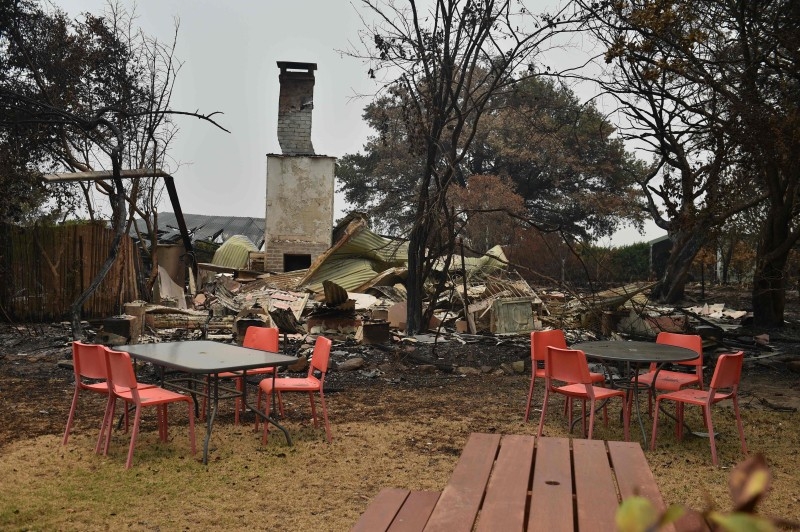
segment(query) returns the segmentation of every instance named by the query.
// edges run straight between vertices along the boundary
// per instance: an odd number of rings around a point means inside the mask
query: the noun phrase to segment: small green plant
[[[617,529],[621,532],[646,532],[657,531],[666,525],[676,522],[680,517],[690,512],[697,513],[702,517],[712,530],[730,532],[769,532],[777,530],[778,525],[784,529],[800,529],[800,524],[756,515],[756,505],[768,492],[772,480],[764,455],[758,454],[737,465],[732,471],[728,481],[734,508],[729,512],[721,512],[715,509],[711,500],[707,504],[707,508],[702,511],[690,510],[678,505],[671,505],[663,512],[659,512],[648,499],[640,496],[630,497],[624,500],[617,511],[616,518]]]

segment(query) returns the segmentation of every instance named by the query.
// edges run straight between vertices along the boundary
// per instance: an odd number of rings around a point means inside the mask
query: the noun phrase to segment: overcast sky
[[[136,8],[138,25],[149,35],[165,41],[171,40],[176,18],[180,23],[176,55],[184,64],[178,75],[172,102],[173,110],[208,112],[221,111],[218,122],[232,133],[226,133],[206,123],[187,117],[176,117],[180,132],[170,154],[181,166],[171,165],[183,213],[263,217],[265,212],[266,153],[280,153],[276,130],[279,86],[277,60],[316,63],[312,139],[316,153],[338,157],[361,150],[370,132],[361,119],[363,108],[370,100],[357,95],[372,94],[379,88],[367,75],[368,68],[358,60],[339,53],[357,40],[362,21],[352,4],[344,0],[141,0],[119,0],[122,5]],[[87,11],[97,14],[107,8],[106,0],[52,0],[72,16]],[[651,229],[645,237],[629,230],[614,238],[613,245],[642,241],[661,235],[660,231]],[[335,203],[337,217],[346,206],[338,197]]]

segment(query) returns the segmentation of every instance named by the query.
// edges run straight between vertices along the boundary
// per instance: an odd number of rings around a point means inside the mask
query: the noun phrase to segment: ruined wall
[[[326,156],[267,155],[267,179],[265,245],[266,254],[265,267],[266,271],[284,272],[284,255],[310,255],[311,261],[331,246],[334,197],[334,178],[335,158]]]

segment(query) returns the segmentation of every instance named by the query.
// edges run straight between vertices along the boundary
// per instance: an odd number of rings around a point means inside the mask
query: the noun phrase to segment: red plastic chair
[[[161,441],[166,442],[168,434],[168,427],[167,404],[178,402],[186,402],[188,406],[189,424],[189,434],[192,454],[196,453],[194,425],[194,403],[191,397],[176,393],[157,386],[141,385],[137,382],[132,362],[129,354],[105,348],[107,370],[113,393],[110,394],[100,438],[102,439],[105,432],[105,443],[102,454],[107,454],[110,443],[112,425],[117,397],[135,406],[134,421],[126,464],[126,469],[131,468],[133,455],[140,425],[142,408],[150,406],[157,407],[159,434]]]
[[[657,432],[659,408],[662,401],[676,401],[677,434],[680,441],[683,435],[684,406],[688,404],[702,406],[704,417],[709,437],[713,464],[718,466],[715,437],[711,414],[711,406],[721,401],[728,399],[732,400],[743,453],[747,454],[746,442],[738,404],[738,388],[740,380],[743,360],[743,351],[737,353],[720,355],[708,391],[695,389],[685,389],[657,396],[655,414],[650,448],[654,451]]]
[[[660,370],[654,386],[653,381],[656,374],[656,364],[651,364],[648,373],[638,376],[638,382],[650,387],[648,394],[648,410],[652,416],[652,402],[654,390],[669,391],[676,391],[694,385],[703,390],[703,367],[702,338],[698,335],[691,335],[667,332],[660,332],[657,337],[656,343],[676,346],[686,348],[698,353],[698,358],[688,361],[675,363],[694,370],[690,373],[678,371]]]
[[[106,367],[104,346],[74,341],[72,345],[73,357],[72,355],[75,383],[75,388],[66,426],[63,437],[62,446],[67,444],[73,423],[79,396],[82,390],[107,395],[109,391],[107,380],[107,367]]]
[[[314,397],[314,392],[318,392],[322,409],[327,439],[330,444],[332,440],[332,435],[328,419],[327,410],[323,389],[325,376],[327,372],[331,346],[332,343],[330,339],[320,336],[316,341],[309,368],[307,378],[284,378],[274,379],[274,389],[273,385],[273,379],[268,378],[261,381],[259,385],[257,404],[260,411],[262,394],[266,394],[266,413],[270,415],[271,401],[273,391],[277,393],[279,398],[282,392],[307,392],[310,398],[314,426],[318,427],[318,422]],[[262,441],[267,444],[269,422],[264,422]],[[282,401],[279,401],[280,414],[284,415]],[[259,416],[256,416],[255,430],[258,430]],[[314,375],[315,371],[320,373],[319,379]]]
[[[531,360],[532,372],[524,419],[524,422],[528,423],[530,411],[535,379],[545,377],[545,371],[544,364],[548,346],[551,346],[563,349],[567,348],[565,336],[563,330],[557,329],[542,331],[535,331],[531,332]],[[589,373],[593,383],[602,383],[606,380],[602,373]],[[539,367],[540,361],[543,367]],[[566,408],[570,407],[567,403]]]
[[[242,343],[243,347],[251,348],[271,352],[279,352],[279,329],[270,327],[249,326],[247,329]],[[227,372],[219,374],[219,378],[231,378],[235,380],[236,389],[241,393],[243,391],[242,372]],[[244,413],[245,404],[238,396],[235,400],[235,424],[239,423],[240,415]],[[275,368],[270,367],[247,370],[247,376],[258,375],[272,374]],[[202,412],[202,417],[205,416],[207,398],[204,396]]]
[[[586,436],[586,402],[589,401],[589,420],[588,439],[592,438],[596,405],[596,401],[619,397],[622,402],[624,434],[625,440],[629,442],[629,412],[627,408],[626,395],[623,391],[593,386],[584,351],[548,347],[545,364],[545,377],[546,385],[538,431],[538,437],[542,436],[548,401],[550,393],[556,393],[564,395],[570,399],[581,399],[583,404],[583,419],[581,424],[583,429],[583,435]],[[572,410],[570,407],[569,418],[570,427],[572,424]],[[555,381],[568,383],[562,386],[556,386]]]

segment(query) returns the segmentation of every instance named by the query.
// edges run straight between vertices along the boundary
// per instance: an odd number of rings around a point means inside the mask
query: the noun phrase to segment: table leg
[[[214,374],[212,378],[213,396],[213,401],[211,395],[211,388],[206,387],[206,401],[209,406],[209,411],[206,420],[207,430],[204,443],[203,460],[204,465],[208,465],[208,451],[214,422],[218,407],[219,392],[218,389],[219,378],[218,374]]]
[[[637,362],[633,370],[633,387],[628,389],[628,394],[633,393],[632,399],[635,403],[636,414],[638,419],[643,438],[643,441],[646,445],[647,438],[641,414],[639,399],[639,391],[640,387],[638,378],[639,374],[639,365]],[[630,363],[628,363],[628,374],[630,377]],[[649,385],[647,388],[649,394]],[[629,413],[629,420],[630,418],[630,411]],[[629,399],[627,396],[626,401]]]

